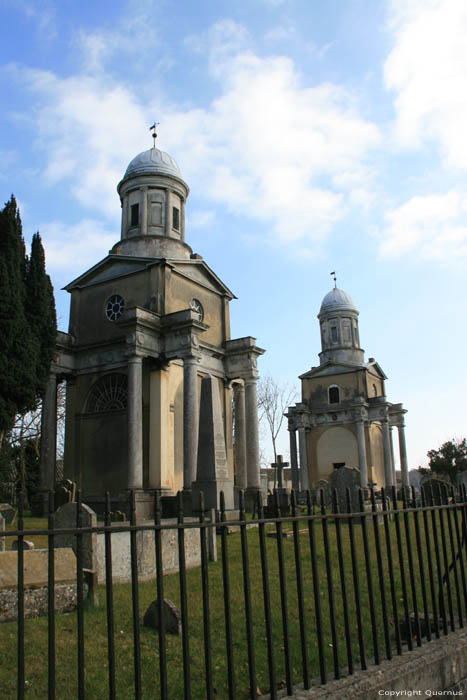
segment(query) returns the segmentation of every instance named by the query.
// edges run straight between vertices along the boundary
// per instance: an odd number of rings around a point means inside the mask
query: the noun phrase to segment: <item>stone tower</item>
[[[288,411],[288,424],[291,442],[291,463],[297,486],[298,474],[301,488],[305,489],[322,479],[328,479],[333,470],[345,466],[359,468],[361,477],[361,486],[366,487],[370,482],[378,487],[395,485],[394,459],[392,441],[392,428],[397,425],[403,484],[408,486],[408,471],[404,427],[404,410],[402,404],[393,404],[387,401],[385,383],[387,377],[374,358],[364,359],[364,351],[360,346],[357,308],[347,293],[335,287],[324,297],[318,316],[321,334],[320,364],[300,376],[302,387],[302,400]],[[298,437],[300,470],[298,472],[297,433]]]
[[[200,385],[203,377],[211,376],[219,396],[220,413],[216,425],[222,425],[227,465],[227,481],[254,494],[260,486],[256,389],[257,359],[263,352],[252,337],[230,338],[229,303],[236,297],[185,240],[185,206],[189,190],[173,157],[154,147],[134,157],[117,187],[122,209],[121,236],[108,255],[65,287],[71,296],[69,332],[59,333],[57,351],[44,408],[44,448],[42,458],[42,489],[53,488],[55,477],[54,450],[47,446],[54,434],[56,379],[67,381],[66,427],[64,473],[82,489],[83,499],[94,508],[101,511],[105,492],[110,491],[116,508],[127,499],[127,489],[136,489],[139,516],[150,514],[154,491],[170,496],[183,489],[188,493],[197,478]],[[236,423],[233,427],[233,399]]]

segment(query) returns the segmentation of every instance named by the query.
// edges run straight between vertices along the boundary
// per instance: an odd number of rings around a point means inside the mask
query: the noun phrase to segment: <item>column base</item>
[[[225,510],[232,510],[234,507],[234,503],[233,484],[231,480],[224,480],[219,479],[208,481],[200,481],[194,482],[191,492],[193,513],[200,513],[200,493],[203,492],[204,496],[204,506],[205,510],[209,510],[213,509],[217,511],[220,510],[220,493],[222,490],[224,494]]]
[[[155,489],[150,491],[141,489],[132,489],[135,495],[136,520],[148,520],[154,518],[154,497]]]
[[[261,489],[257,488],[250,487],[246,489],[244,496],[245,511],[252,513],[257,513],[258,493],[261,493],[261,500],[264,505],[265,499],[264,494],[262,494]]]

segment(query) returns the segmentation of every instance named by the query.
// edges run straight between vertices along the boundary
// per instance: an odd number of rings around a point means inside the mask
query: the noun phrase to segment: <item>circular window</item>
[[[111,321],[115,321],[119,319],[123,313],[125,304],[124,299],[118,295],[114,295],[108,299],[106,307],[106,312],[107,318]]]
[[[204,310],[200,301],[196,299],[192,299],[190,303],[190,309],[198,313],[199,315],[199,320],[203,322],[204,316]]]

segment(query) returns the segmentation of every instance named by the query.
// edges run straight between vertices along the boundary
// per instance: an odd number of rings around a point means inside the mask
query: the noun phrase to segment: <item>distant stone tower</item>
[[[398,427],[399,445],[403,484],[409,486],[404,427],[404,410],[402,404],[391,404],[386,397],[385,384],[386,376],[374,358],[364,361],[364,352],[360,345],[358,322],[358,311],[349,295],[335,287],[323,299],[318,317],[321,331],[320,365],[300,376],[302,384],[302,401],[288,410],[288,424],[291,442],[291,464],[296,482],[300,473],[300,486],[304,490],[321,479],[327,479],[334,469],[344,466],[360,468],[362,487],[372,483],[378,487],[395,485],[394,461],[391,432],[393,425]],[[299,472],[297,453],[297,432],[299,447]]]
[[[105,258],[65,287],[71,295],[69,333],[59,333],[57,354],[44,407],[44,448],[42,459],[42,489],[55,486],[55,451],[51,447],[55,433],[54,404],[57,378],[67,380],[66,426],[64,472],[82,491],[84,501],[101,511],[105,492],[110,490],[115,506],[126,501],[128,488],[137,490],[138,515],[149,515],[156,489],[162,495],[172,495],[181,489],[189,491],[196,480],[199,425],[199,396],[202,377],[212,376],[220,399],[220,421],[227,463],[226,482],[251,491],[252,496],[260,487],[256,386],[258,357],[263,353],[252,337],[230,339],[229,303],[235,296],[185,241],[185,205],[189,190],[173,157],[154,147],[134,157],[117,188],[122,206],[121,237]],[[232,391],[235,399],[235,427],[232,412]]]

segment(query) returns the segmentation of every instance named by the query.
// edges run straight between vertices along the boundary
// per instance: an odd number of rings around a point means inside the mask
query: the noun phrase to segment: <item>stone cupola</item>
[[[189,190],[174,159],[164,152],[154,147],[137,155],[129,164],[123,178],[117,186],[122,208],[121,239],[110,252],[131,256],[156,258],[189,259],[193,251],[185,242],[185,205]]]
[[[358,324],[358,311],[349,295],[335,286],[323,299],[318,317],[320,322],[322,351],[319,355],[321,365],[330,361],[335,363],[342,362],[361,365],[364,361],[364,351],[360,347]]]

